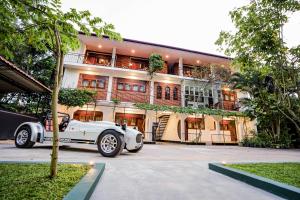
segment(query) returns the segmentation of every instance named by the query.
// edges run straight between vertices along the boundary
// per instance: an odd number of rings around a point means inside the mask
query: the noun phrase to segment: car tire
[[[105,157],[114,157],[120,154],[123,150],[125,145],[124,136],[117,132],[113,130],[110,130],[103,132],[98,138],[97,144],[98,150],[101,155]]]
[[[131,153],[136,153],[140,151],[143,147],[143,142],[142,144],[139,148],[131,150],[127,150],[129,149],[126,150]]]
[[[29,126],[25,125],[21,127],[20,127],[17,132],[15,136],[15,146],[19,148],[32,148],[35,143],[30,140],[31,138],[31,128]]]

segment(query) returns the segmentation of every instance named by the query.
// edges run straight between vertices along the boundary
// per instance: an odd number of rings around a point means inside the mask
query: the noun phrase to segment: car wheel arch
[[[106,129],[102,131],[98,136],[95,142],[95,144],[97,144],[101,135],[109,131],[113,131],[119,134],[119,135],[123,135],[121,136],[125,137],[125,134],[120,132],[121,131],[118,131],[114,129]]]
[[[16,129],[14,133],[14,138],[18,132],[22,127],[26,126],[30,128],[31,132],[31,136],[30,140],[33,142],[39,142],[37,141],[38,137],[38,132],[37,127],[36,127],[38,123],[36,122],[23,122],[25,123],[21,123]]]

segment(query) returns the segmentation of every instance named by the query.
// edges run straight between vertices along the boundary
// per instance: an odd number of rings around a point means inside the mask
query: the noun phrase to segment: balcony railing
[[[113,63],[112,61],[113,61],[110,55],[104,54],[95,54],[89,53],[91,54],[84,54],[70,53],[66,55],[65,54],[64,62],[83,64],[87,64],[105,66],[111,67]],[[143,71],[147,71],[149,64],[147,59],[141,59],[128,56],[119,56],[117,55],[114,62],[115,67],[119,68],[137,70]],[[163,69],[158,73],[167,73],[167,64],[165,63]]]
[[[90,55],[88,56],[84,54],[68,53],[70,54],[65,55],[64,62],[76,63],[81,64],[89,64],[96,65],[107,66],[111,66],[111,59],[105,58],[103,58],[99,56]]]
[[[85,61],[85,54],[69,53],[70,54],[66,54],[64,58],[64,62],[76,63],[83,64]]]
[[[183,74],[186,78],[187,77],[202,79],[209,79],[211,74],[211,71],[209,67],[199,66],[189,66],[185,65],[184,67],[183,65]]]
[[[111,95],[111,100],[114,101],[119,100],[117,101],[123,102],[140,103],[149,103],[150,101],[150,95],[146,94],[140,94],[134,95],[130,93],[123,91],[118,91],[116,92],[112,92]]]

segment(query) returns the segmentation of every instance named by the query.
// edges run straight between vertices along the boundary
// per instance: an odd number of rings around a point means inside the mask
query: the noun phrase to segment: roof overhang
[[[46,93],[50,93],[51,91],[50,89],[23,71],[15,65],[7,60],[1,56],[0,57],[0,93],[22,92],[29,92]]]
[[[216,64],[221,65],[228,66],[233,59],[225,56],[224,56],[207,53],[203,52],[170,46],[166,45],[158,44],[147,42],[123,38],[121,42],[117,41],[111,40],[106,36],[100,38],[93,34],[89,36],[79,31],[79,38],[86,46],[88,50],[99,51],[109,53],[111,53],[114,46],[117,50],[117,54],[126,55],[130,55],[136,57],[148,58],[151,53],[158,53],[162,55],[163,59],[169,63],[176,63],[180,57],[183,58],[185,64],[193,65],[197,65]],[[134,53],[131,51],[134,50]],[[98,47],[101,46],[101,48]]]

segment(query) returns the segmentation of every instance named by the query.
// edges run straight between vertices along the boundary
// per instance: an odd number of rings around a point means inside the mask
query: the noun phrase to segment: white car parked
[[[141,150],[143,146],[143,142],[142,133],[137,130],[131,128],[127,128],[125,124],[121,126],[112,122],[102,121],[83,122],[75,120],[70,120],[69,114],[59,113],[64,115],[59,125],[59,136],[60,142],[67,143],[92,143],[98,145],[98,150],[100,154],[106,157],[114,157],[118,155],[122,152],[124,148],[131,152],[135,153]],[[47,116],[45,126],[38,122],[26,122],[21,124],[16,130],[14,135],[15,137],[15,143],[16,147],[21,148],[31,148],[37,142],[43,143],[45,141],[52,141],[52,131],[47,131],[51,125],[51,117]]]

